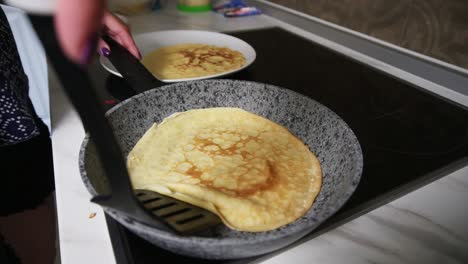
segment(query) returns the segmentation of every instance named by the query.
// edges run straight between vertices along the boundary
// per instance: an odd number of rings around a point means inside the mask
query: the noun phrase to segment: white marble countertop
[[[348,223],[263,262],[266,263],[341,263],[468,263],[468,211],[465,206],[468,202],[468,167],[460,170],[364,215]],[[60,254],[62,263],[69,264],[115,263],[114,256],[103,212],[100,207],[90,202],[90,197],[81,180],[78,168],[78,153],[84,134],[81,122],[62,91],[52,72],[49,77],[51,87],[52,137],[53,144]],[[131,18],[129,22],[134,33],[148,32],[166,29],[203,29],[217,31],[231,31],[258,28],[278,25],[300,33],[299,30],[266,16],[227,19],[212,13],[195,15],[180,14],[172,7],[162,11]],[[89,218],[90,213],[96,213],[95,218]],[[312,39],[312,35],[303,34]]]

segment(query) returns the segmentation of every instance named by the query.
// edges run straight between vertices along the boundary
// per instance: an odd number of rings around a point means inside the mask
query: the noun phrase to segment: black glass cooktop
[[[298,36],[278,28],[232,33],[253,46],[257,52],[257,59],[248,69],[228,77],[232,79],[249,80],[272,84],[294,90],[311,97],[330,108],[344,119],[356,134],[362,147],[364,156],[364,170],[361,181],[355,193],[342,209],[316,230],[297,243],[303,242],[423,185],[468,163],[468,109],[450,102],[419,88],[392,77]],[[118,263],[152,263],[157,262],[186,263],[239,263],[254,262],[271,256],[233,261],[211,261],[186,258],[161,249],[132,234],[119,224],[108,218],[109,230]],[[123,79],[110,75],[96,63],[91,71],[93,80],[101,89],[102,102],[109,107],[122,100],[135,94]]]

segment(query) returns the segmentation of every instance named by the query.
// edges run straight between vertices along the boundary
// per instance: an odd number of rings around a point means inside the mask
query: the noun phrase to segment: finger
[[[139,59],[141,59],[141,55],[131,35],[127,32],[121,32],[117,37],[117,42],[118,40],[120,44],[129,50],[132,55]]]
[[[130,52],[134,56],[139,59],[141,59],[140,53],[132,37],[128,26],[117,17],[108,12],[104,15],[103,24],[106,26],[108,34],[118,42]]]
[[[98,52],[103,56],[108,57],[110,54],[110,48],[106,42],[104,40],[100,39],[99,38],[98,47]]]
[[[84,65],[88,63],[94,52],[98,40],[97,37],[97,33],[100,29],[104,10],[104,0],[82,0],[78,1],[64,0],[58,0],[57,7],[57,12],[55,16],[55,23],[56,33],[60,44],[65,54],[74,62]]]

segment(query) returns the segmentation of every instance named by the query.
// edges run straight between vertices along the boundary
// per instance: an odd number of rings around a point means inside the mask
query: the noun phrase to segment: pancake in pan
[[[134,188],[155,191],[204,208],[217,214],[228,227],[238,230],[256,232],[272,230],[292,222],[308,211],[321,188],[322,176],[319,161],[305,145],[285,128],[269,120],[238,108],[211,108],[192,110],[175,114],[167,118],[160,125],[154,124],[139,141],[128,156],[128,167],[132,183]]]

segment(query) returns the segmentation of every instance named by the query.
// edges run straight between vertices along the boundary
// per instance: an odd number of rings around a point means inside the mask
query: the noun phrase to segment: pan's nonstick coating
[[[363,167],[363,159],[361,149],[357,138],[345,122],[328,108],[307,97],[287,89],[261,83],[229,80],[206,80],[202,81],[178,83],[157,88],[135,96],[119,104],[110,110],[107,115],[125,157],[140,138],[154,122],[160,122],[171,114],[192,109],[214,107],[238,107],[265,117],[284,126],[308,145],[311,150],[320,160],[323,174],[323,181],[320,193],[310,210],[302,217],[288,225],[272,231],[256,233],[235,231],[223,226],[202,236],[183,237],[173,233],[164,232],[141,224],[110,209],[105,209],[111,216],[138,235],[156,245],[179,254],[210,259],[228,259],[248,257],[267,253],[292,243],[308,233],[338,210],[351,196],[359,182]],[[89,191],[93,194],[109,192],[105,177],[100,166],[92,141],[86,138],[83,143],[80,155],[80,168],[83,180]]]

